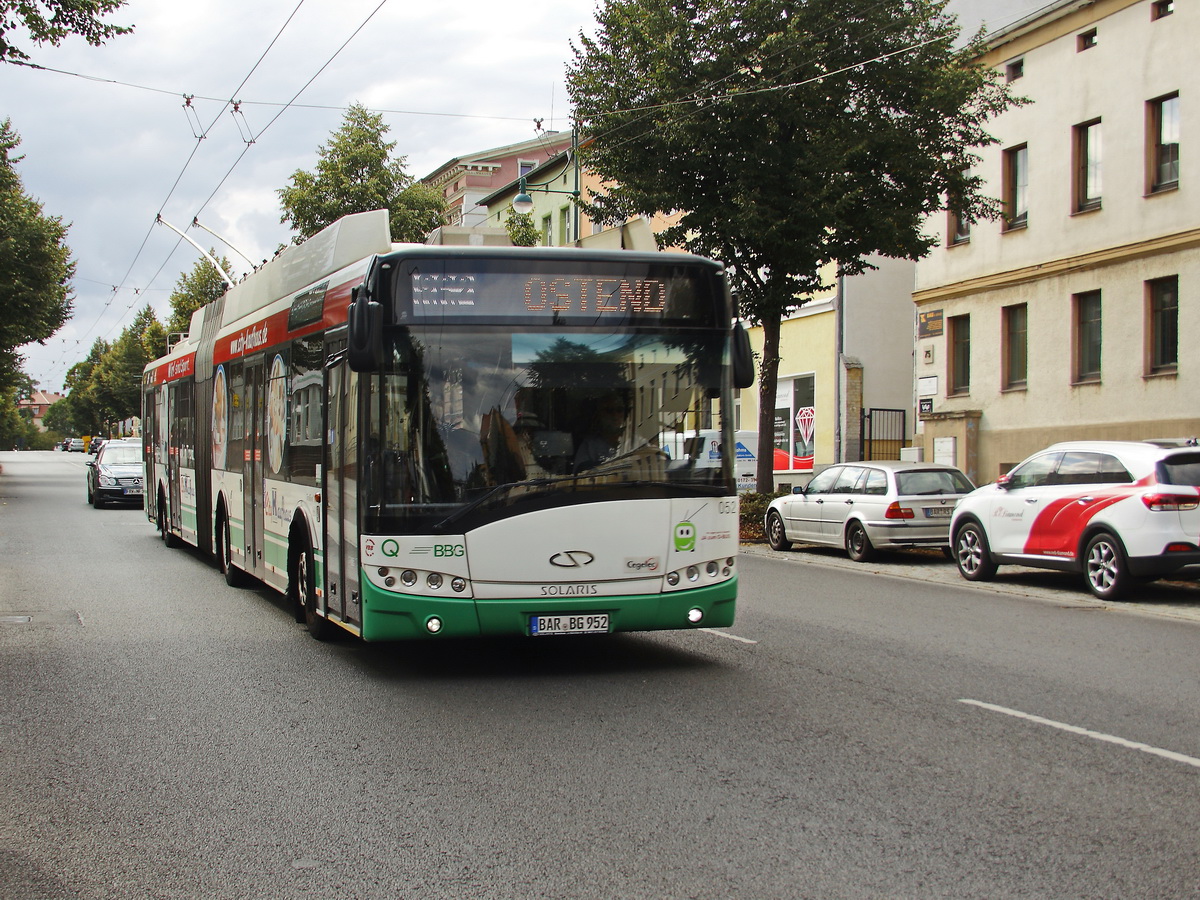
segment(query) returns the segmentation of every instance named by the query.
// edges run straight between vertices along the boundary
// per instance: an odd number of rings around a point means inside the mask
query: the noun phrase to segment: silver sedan
[[[975,488],[972,483],[958,468],[942,464],[899,461],[870,461],[834,465],[819,472],[806,486],[794,488],[793,493],[772,500],[765,515],[764,528],[771,548],[786,551],[794,541],[845,548],[851,559],[864,562],[874,556],[876,549],[949,546],[949,522],[958,499]]]

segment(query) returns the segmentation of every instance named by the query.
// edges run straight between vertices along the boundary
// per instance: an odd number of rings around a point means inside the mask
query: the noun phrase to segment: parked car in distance
[[[98,437],[93,437],[89,443],[87,452],[93,455],[97,454],[99,450],[105,443],[105,439]]]
[[[134,441],[111,440],[104,443],[95,459],[87,461],[87,501],[99,510],[107,501],[142,503],[144,495],[144,472],[141,443]]]
[[[1056,444],[1031,456],[993,484],[981,487],[958,503],[951,524],[953,554],[962,577],[974,581],[991,580],[1000,564],[1014,564],[1082,573],[1091,592],[1102,599],[1115,600],[1125,596],[1134,584],[1189,569],[1200,571],[1200,448],[1192,441],[1100,442],[1079,441]]]
[[[771,548],[778,550],[790,549],[793,541],[843,547],[854,561],[865,561],[873,557],[877,549],[925,547],[948,547],[951,516],[957,500],[974,489],[973,483],[957,468],[943,464],[875,460],[834,465],[819,472],[807,485],[770,502],[763,525]]]
[[[85,452],[85,443],[82,438],[70,438],[66,449],[72,452]]]

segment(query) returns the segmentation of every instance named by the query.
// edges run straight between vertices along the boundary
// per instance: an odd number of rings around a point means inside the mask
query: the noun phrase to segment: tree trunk
[[[759,397],[757,463],[756,478],[758,491],[762,493],[774,493],[774,438],[776,393],[779,363],[779,348],[782,313],[777,312],[762,319],[764,341],[758,381]]]

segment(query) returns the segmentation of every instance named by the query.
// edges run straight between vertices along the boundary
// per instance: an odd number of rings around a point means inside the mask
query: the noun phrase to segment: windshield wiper
[[[439,532],[477,510],[489,504],[497,498],[506,494],[517,487],[538,487],[556,483],[559,479],[543,478],[539,479],[516,482],[511,482],[499,485],[465,506],[457,510],[438,523],[433,526],[433,530]]]

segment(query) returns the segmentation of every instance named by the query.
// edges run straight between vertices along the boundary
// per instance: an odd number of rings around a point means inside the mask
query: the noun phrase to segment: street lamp
[[[580,172],[578,130],[573,128],[570,155],[573,168],[575,190],[549,189],[549,182],[530,185],[523,174],[519,179],[518,192],[511,204],[512,212],[523,215],[531,213],[534,208],[534,202],[530,194],[531,190],[547,193],[566,194],[574,199],[574,227],[575,239],[578,240],[579,226]]]
[[[534,191],[570,195],[578,202],[580,195],[580,190],[564,190],[552,189],[548,187],[549,182],[541,184],[528,185],[525,176],[521,176],[519,180],[518,191],[511,204],[514,212],[520,214],[528,214],[534,210],[534,202],[528,191]]]

